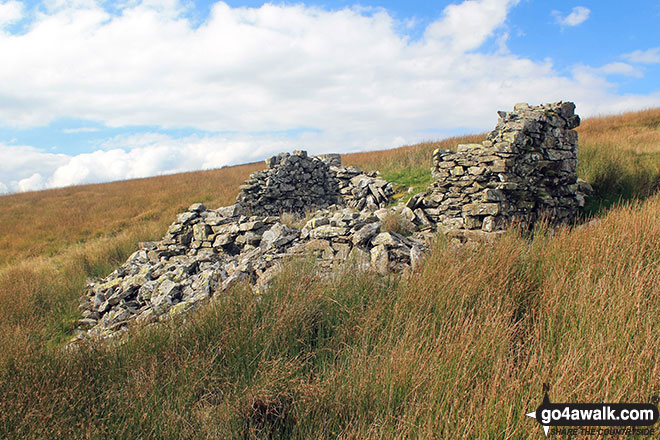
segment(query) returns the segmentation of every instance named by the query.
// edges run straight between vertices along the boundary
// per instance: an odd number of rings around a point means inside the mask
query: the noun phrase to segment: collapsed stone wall
[[[237,201],[246,213],[253,215],[278,215],[284,212],[303,213],[335,205],[355,207],[361,209],[367,206],[374,209],[385,206],[390,202],[390,198],[394,191],[391,184],[378,177],[377,173],[365,173],[353,166],[342,167],[340,154],[327,154],[311,157],[304,151],[294,151],[293,154],[283,153],[266,159],[267,168],[263,171],[252,173],[247,181],[241,186]]]
[[[249,282],[257,291],[266,286],[278,270],[282,260],[295,255],[313,254],[324,268],[353,259],[363,269],[371,268],[383,274],[416,266],[436,230],[462,240],[497,236],[509,221],[519,221],[530,226],[543,214],[552,222],[570,221],[584,201],[581,191],[589,188],[577,181],[577,134],[574,130],[580,123],[573,104],[562,102],[534,107],[519,103],[512,112],[501,112],[497,126],[482,144],[458,145],[458,151],[436,150],[433,155],[433,174],[436,179],[426,192],[414,196],[404,205],[384,207],[390,203],[393,187],[375,173],[364,173],[355,167],[343,167],[338,154],[309,157],[304,151],[281,154],[268,159],[266,171],[253,173],[242,188],[237,204],[212,210],[198,203],[179,215],[160,242],[145,243],[120,267],[104,279],[89,284],[80,304],[81,315],[79,336],[111,336],[134,322],[149,323],[191,310],[240,281]],[[300,224],[285,224],[283,218],[274,214],[308,211],[312,208],[324,208],[312,213]],[[391,218],[397,219],[406,236],[391,229]]]
[[[509,222],[516,222],[530,227],[539,217],[544,216],[553,224],[573,220],[579,207],[584,205],[584,197],[578,192],[577,175],[577,133],[574,129],[580,124],[580,118],[574,113],[575,105],[569,102],[560,102],[552,104],[533,106],[518,103],[511,112],[498,112],[500,117],[496,127],[481,144],[458,145],[457,152],[439,149],[433,152],[432,174],[436,179],[427,192],[412,198],[408,205],[415,213],[420,224],[438,224],[438,229],[456,236],[461,235],[471,237],[502,231]]]
[[[192,310],[241,281],[248,282],[257,290],[263,289],[277,272],[283,259],[305,254],[317,257],[322,268],[350,260],[365,270],[371,267],[383,274],[392,271],[400,271],[418,262],[425,243],[423,236],[405,237],[397,233],[382,230],[382,223],[387,210],[372,211],[338,207],[317,211],[312,218],[300,225],[285,225],[279,216],[245,216],[238,205],[211,210],[198,203],[179,215],[161,241],[144,243],[123,264],[104,279],[89,284],[79,306],[83,317],[79,322],[82,332],[77,336],[109,337],[123,330],[133,323],[145,324],[168,319],[172,316]]]
[[[342,167],[340,156],[334,153],[310,158],[303,150],[291,154],[283,153],[266,160],[267,170],[253,173],[243,186],[236,204],[211,210],[198,202],[179,215],[161,241],[140,244],[140,249],[131,255],[124,264],[104,279],[89,284],[80,304],[83,317],[79,323],[85,334],[94,337],[112,336],[132,323],[151,323],[191,310],[240,281],[247,281],[257,289],[263,288],[277,271],[283,258],[312,253],[325,266],[351,259],[363,267],[373,267],[383,274],[392,270],[400,271],[413,264],[425,245],[424,240],[380,230],[387,211],[378,208],[389,203],[393,190],[392,185],[379,177],[377,173],[365,173],[353,166]],[[297,225],[285,225],[281,217],[273,214],[308,211],[317,207],[310,220]]]

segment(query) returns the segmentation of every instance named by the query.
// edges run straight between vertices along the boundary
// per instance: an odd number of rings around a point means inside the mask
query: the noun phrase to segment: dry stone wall
[[[438,229],[456,236],[477,237],[500,231],[512,221],[531,226],[541,216],[545,216],[552,224],[574,220],[578,207],[584,206],[584,197],[578,192],[577,172],[577,133],[574,129],[579,125],[581,119],[574,113],[575,105],[567,101],[539,106],[517,104],[511,112],[499,112],[499,120],[496,127],[481,144],[458,145],[457,152],[439,149],[434,151],[432,173],[436,179],[427,192],[411,199],[408,205],[415,213],[419,224],[438,224]]]
[[[266,159],[267,169],[253,173],[241,188],[237,201],[245,212],[252,215],[278,215],[284,212],[303,213],[335,205],[354,207],[360,209],[367,207],[374,209],[386,206],[394,192],[391,184],[378,177],[378,173],[365,173],[353,166],[342,167],[340,154],[328,154],[311,157],[304,151],[294,151],[293,154],[283,153]]]
[[[536,107],[520,104],[511,112],[501,112],[497,126],[482,144],[459,145],[457,151],[436,150],[433,155],[433,174],[436,179],[426,192],[412,197],[405,205],[389,206],[394,188],[376,173],[365,173],[354,167],[343,167],[338,154],[309,157],[305,151],[280,154],[267,159],[267,170],[252,174],[242,187],[236,204],[212,210],[198,203],[179,215],[161,241],[145,243],[108,277],[89,284],[80,304],[81,315],[79,336],[112,336],[135,322],[144,323],[160,321],[195,308],[241,281],[248,282],[257,292],[267,286],[284,259],[303,254],[316,256],[321,268],[352,260],[363,270],[374,270],[382,274],[414,268],[437,230],[460,240],[496,237],[509,222],[517,221],[530,226],[543,214],[552,222],[570,221],[584,202],[582,191],[589,187],[577,181],[577,134],[574,129],[580,123],[573,104],[560,102]],[[306,219],[290,225],[279,214],[285,212],[307,213]]]
[[[250,177],[241,187],[241,191],[237,199],[245,211],[255,215],[278,215],[283,212],[293,212],[302,213],[309,209],[316,209],[339,203],[338,183],[331,173],[327,164],[321,160],[309,157],[305,151],[296,151],[291,155],[285,152],[266,159],[267,168],[263,171],[252,173]]]

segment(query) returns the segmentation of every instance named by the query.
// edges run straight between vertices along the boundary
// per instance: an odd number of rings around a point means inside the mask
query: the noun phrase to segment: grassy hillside
[[[111,236],[130,230],[139,225],[154,229],[154,237],[162,235],[164,226],[171,223],[176,214],[188,208],[190,199],[217,206],[230,203],[236,196],[238,187],[250,173],[262,167],[262,164],[250,164],[216,170],[188,173],[94,185],[89,185],[10,195],[1,197],[2,205],[0,209],[0,266],[34,256],[53,256],[73,244]]]
[[[586,120],[580,128],[579,174],[597,189],[585,215],[597,220],[579,227],[549,231],[541,226],[531,238],[513,231],[490,247],[456,249],[439,239],[420,270],[403,278],[356,274],[350,267],[342,268],[330,280],[319,277],[310,261],[292,262],[266,294],[257,297],[241,285],[198,313],[157,328],[135,329],[123,343],[85,346],[75,350],[62,350],[77,318],[77,302],[87,278],[107,274],[133,251],[138,241],[160,238],[176,213],[197,200],[213,207],[231,203],[243,179],[261,163],[205,172],[5,196],[0,203],[0,438],[543,438],[538,424],[523,415],[540,404],[542,382],[550,382],[553,401],[641,401],[660,394],[660,266],[660,196],[655,193],[660,181],[660,108],[644,112]],[[426,186],[432,149],[482,139],[474,137],[346,156],[343,162],[381,171],[404,188]]]

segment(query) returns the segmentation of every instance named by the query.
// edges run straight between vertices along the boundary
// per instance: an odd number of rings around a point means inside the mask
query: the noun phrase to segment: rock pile
[[[252,173],[241,189],[236,201],[243,207],[245,212],[254,215],[278,215],[284,212],[304,213],[333,205],[345,205],[361,209],[365,207],[373,209],[386,206],[394,192],[391,184],[378,177],[377,173],[364,173],[354,166],[342,167],[340,155],[331,154],[309,157],[305,151],[295,151],[292,155],[285,152],[266,159],[267,170]]]
[[[321,266],[328,266],[351,259],[364,269],[371,267],[383,274],[404,269],[417,259],[426,245],[422,237],[405,237],[394,232],[381,231],[384,212],[358,211],[352,208],[335,206],[319,211],[300,228],[284,225],[278,216],[244,216],[237,204],[210,211],[200,204],[195,204],[179,215],[160,242],[141,243],[140,249],[130,256],[124,264],[103,280],[89,284],[80,304],[83,318],[80,322],[81,327],[88,330],[89,336],[109,336],[122,329],[132,322],[149,323],[191,310],[214,295],[243,280],[260,289],[267,285],[279,268],[278,264],[283,258],[310,253],[318,258]]]
[[[517,104],[512,112],[499,112],[500,117],[496,127],[481,144],[459,145],[456,152],[445,150],[434,150],[432,173],[436,179],[427,193],[416,196],[407,204],[416,214],[416,223],[424,225],[437,224],[439,230],[458,236],[472,238],[502,231],[507,223],[514,222],[531,225],[542,215],[554,224],[574,219],[578,208],[584,205],[584,197],[578,192],[577,175],[577,133],[574,129],[580,124],[580,118],[574,114],[575,105],[567,101],[534,107],[524,104]]]
[[[247,181],[241,186],[237,201],[247,213],[255,215],[278,215],[284,212],[303,213],[307,210],[313,210],[336,204],[341,201],[338,191],[338,184],[324,161],[308,156],[305,151],[296,151],[291,155],[285,152],[266,159],[267,170],[252,173]]]
[[[379,177],[378,172],[364,173],[354,166],[344,167],[331,166],[330,169],[334,174],[338,183],[340,193],[343,199],[343,204],[358,209],[368,209],[373,210],[385,207],[391,202],[391,196],[395,193],[392,184]]]
[[[361,269],[372,268],[382,274],[415,266],[434,231],[440,231],[460,240],[497,236],[509,221],[519,221],[530,226],[542,214],[554,223],[571,220],[584,202],[576,176],[578,116],[574,114],[574,104],[560,103],[534,107],[519,103],[511,113],[501,112],[498,124],[482,144],[459,145],[457,151],[438,150],[434,151],[432,172],[436,179],[427,192],[412,197],[406,205],[386,208],[394,191],[391,185],[374,173],[364,173],[355,167],[342,167],[339,155],[308,157],[305,151],[280,154],[267,159],[267,170],[252,174],[241,190],[235,205],[210,210],[201,204],[195,204],[178,216],[161,241],[145,243],[120,267],[103,280],[89,284],[80,305],[83,317],[80,323],[89,336],[109,336],[135,322],[154,322],[191,309],[243,279],[259,290],[268,285],[284,258],[305,254],[316,256],[321,267],[353,260]],[[279,214],[284,212],[307,213],[307,220],[288,225]],[[392,216],[401,228],[392,228]],[[407,237],[394,229],[407,232]]]

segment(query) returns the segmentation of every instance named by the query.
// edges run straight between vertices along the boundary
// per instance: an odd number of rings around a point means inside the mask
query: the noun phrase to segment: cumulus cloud
[[[243,153],[251,147],[247,140],[231,139],[216,137],[191,137],[176,139],[157,134],[145,134],[137,136],[120,137],[107,141],[104,149],[73,156],[49,153],[27,146],[8,146],[0,145],[0,167],[2,178],[0,189],[6,192],[37,190],[81,184],[127,179],[194,170],[215,168],[234,163],[247,156]],[[283,145],[266,145],[267,149],[283,148]],[[258,147],[253,154],[259,154]]]
[[[656,47],[645,50],[637,50],[627,54],[623,55],[623,58],[633,63],[646,64],[656,64],[660,63],[660,47]]]
[[[580,25],[588,19],[591,12],[591,10],[585,7],[581,6],[577,6],[572,9],[571,13],[563,17],[560,11],[553,11],[553,15],[554,15],[558,23],[563,27],[572,27]]]
[[[427,28],[426,37],[430,39],[446,41],[451,49],[458,52],[473,50],[481,46],[504,23],[509,9],[520,1],[518,0],[468,0],[461,3],[447,6],[441,19],[433,23]]]
[[[136,135],[119,136],[106,140],[97,151],[73,156],[49,153],[27,146],[7,146],[0,144],[0,193],[39,190],[73,185],[111,181],[198,170],[219,168],[223,166],[260,160],[274,153],[299,148],[306,148],[313,154],[334,150],[337,145],[345,145],[344,151],[350,150],[353,142],[360,145],[360,149],[392,147],[406,143],[406,136],[375,135],[357,139],[340,133],[329,136],[319,132],[303,132],[293,136],[268,134],[264,135],[223,135],[201,136],[196,135],[178,138],[156,133],[144,133]]]
[[[52,174],[54,170],[68,162],[69,157],[65,155],[48,153],[36,148],[29,146],[10,146],[0,143],[0,192],[11,192],[43,189],[45,186],[43,180],[36,176],[47,176]]]
[[[96,151],[71,157],[67,163],[55,169],[48,184],[50,188],[92,182],[119,180],[194,170],[215,168],[234,163],[246,158],[245,151],[252,147],[247,140],[218,137],[199,137],[195,136],[179,139],[173,139],[167,136],[156,134],[145,134],[113,140],[110,144],[114,143],[133,146],[129,149],[114,148]],[[265,149],[282,148],[282,145],[268,145]],[[248,159],[254,153],[247,155]]]
[[[10,0],[8,1],[0,1],[0,30],[5,26],[16,22],[20,20],[23,16],[23,5],[20,1]]]
[[[36,190],[40,190],[46,188],[46,183],[44,178],[38,173],[34,173],[32,176],[19,180],[16,185],[18,190],[22,192]]]
[[[496,120],[496,111],[522,101],[537,103],[568,99],[576,101],[581,116],[659,105],[660,94],[619,96],[608,74],[636,74],[633,67],[621,62],[599,68],[581,66],[568,75],[558,73],[550,61],[536,62],[507,51],[507,14],[519,0],[470,0],[447,6],[439,18],[427,27],[421,39],[415,41],[397,32],[402,26],[385,10],[344,9],[332,11],[301,5],[266,5],[256,8],[233,8],[222,2],[214,3],[208,18],[198,24],[187,18],[185,3],[129,0],[112,13],[92,0],[48,0],[20,35],[0,34],[3,67],[0,71],[0,124],[18,127],[43,126],[63,117],[109,127],[152,126],[165,131],[181,127],[200,131],[198,136],[177,137],[151,133],[110,139],[97,151],[74,156],[56,155],[30,147],[0,146],[0,162],[5,154],[25,158],[0,173],[0,183],[10,191],[121,179],[214,167],[259,159],[278,151],[305,148],[313,152],[384,148],[453,134],[489,130]],[[576,7],[566,23],[575,23],[584,13]],[[488,41],[496,42],[496,53],[482,49]]]
[[[0,72],[0,95],[8,98],[0,109],[0,120],[18,126],[44,125],[60,117],[100,120],[110,126],[153,125],[166,128],[189,127],[213,131],[262,131],[285,130],[302,126],[325,130],[360,131],[380,130],[384,126],[401,131],[415,126],[448,128],[475,110],[461,104],[450,120],[439,108],[464,99],[465,92],[491,91],[504,82],[515,84],[523,74],[529,82],[555,75],[548,66],[512,56],[499,58],[471,52],[497,33],[514,1],[498,0],[471,0],[447,7],[440,20],[430,25],[422,41],[412,42],[396,32],[397,24],[385,10],[367,16],[354,9],[327,11],[301,5],[290,6],[264,5],[259,8],[232,8],[220,2],[213,5],[209,18],[196,28],[181,13],[176,3],[162,10],[142,2],[124,9],[121,15],[113,15],[96,5],[59,8],[38,18],[24,35],[0,38],[0,48],[7,63]],[[504,94],[482,93],[497,101],[516,90],[503,90]],[[492,70],[491,63],[503,66]]]

